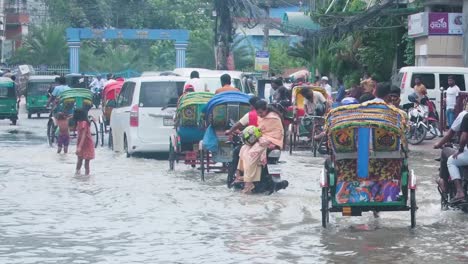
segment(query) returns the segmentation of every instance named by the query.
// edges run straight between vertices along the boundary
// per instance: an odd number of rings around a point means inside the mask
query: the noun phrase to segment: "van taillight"
[[[401,88],[402,92],[405,87],[407,77],[407,73],[406,71],[403,75],[401,83],[401,85],[400,90]]]
[[[138,105],[133,105],[130,112],[130,127],[138,127],[139,123],[138,116],[139,109]]]

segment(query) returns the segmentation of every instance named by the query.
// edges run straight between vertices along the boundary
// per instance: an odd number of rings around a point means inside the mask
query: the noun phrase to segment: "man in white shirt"
[[[200,79],[198,71],[192,71],[190,75],[190,80],[185,83],[184,87],[187,85],[191,85],[194,87],[194,91],[197,92],[204,92],[208,90],[204,81]]]
[[[454,77],[449,75],[448,80],[448,84],[449,86],[446,91],[446,108],[447,124],[450,128],[454,121],[456,101],[460,91],[460,89],[455,83]]]
[[[329,80],[327,76],[323,76],[321,79],[321,87],[325,89],[327,93],[329,98],[328,99],[332,98],[332,87],[328,84]]]

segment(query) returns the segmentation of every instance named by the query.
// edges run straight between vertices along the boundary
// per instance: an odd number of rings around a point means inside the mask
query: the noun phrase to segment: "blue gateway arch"
[[[174,30],[152,29],[103,29],[81,28],[69,28],[66,30],[67,42],[69,49],[69,55],[70,73],[80,73],[79,61],[81,42],[82,39],[114,39],[137,40],[170,40],[175,41],[176,57],[176,68],[181,68],[185,67],[186,56],[185,55],[188,44],[189,36],[189,31],[185,30]]]

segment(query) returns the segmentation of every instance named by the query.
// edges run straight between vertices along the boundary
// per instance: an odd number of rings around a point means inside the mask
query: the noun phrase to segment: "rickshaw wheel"
[[[105,146],[104,145],[104,132],[105,134],[104,127],[105,127],[104,123],[101,122],[100,125],[100,131],[101,143],[101,147]]]
[[[55,139],[55,127],[52,119],[49,119],[49,121],[47,125],[47,137],[50,148],[51,147],[53,146]]]
[[[322,227],[325,228],[326,228],[328,223],[329,223],[329,210],[328,206],[329,202],[328,191],[328,187],[323,187],[322,190],[322,195],[321,197],[322,205],[321,209],[322,213]]]
[[[289,153],[291,156],[293,149],[293,136],[292,132],[290,132],[289,141]]]
[[[416,224],[416,209],[417,211],[416,199],[415,190],[413,189],[411,189],[410,194],[411,217],[411,228],[415,228]]]
[[[112,151],[113,149],[113,142],[112,129],[109,129],[108,144],[108,149],[109,147]]]
[[[316,127],[314,123],[313,125],[311,135],[311,144],[314,158],[315,157],[317,157],[317,143],[315,139],[316,129]]]
[[[96,122],[90,117],[89,116],[90,126],[90,132],[92,137],[95,137],[95,147],[96,149],[99,144],[99,131]]]
[[[205,174],[205,154],[203,149],[201,149],[200,152],[200,164],[201,176],[201,180],[204,181],[205,181],[204,172]]]
[[[37,118],[40,118],[41,116],[41,114],[39,113],[37,113]]]
[[[16,126],[17,123],[17,119],[13,119],[11,120],[12,124],[12,125]]]
[[[227,186],[229,189],[232,188],[233,184],[235,178],[236,170],[235,166],[233,162],[230,162],[228,166],[227,184]]]
[[[31,119],[32,118],[32,114],[30,113],[28,113],[27,116],[28,119]]]
[[[170,137],[169,148],[169,156],[168,161],[169,159],[169,170],[174,170],[175,162],[175,151],[173,145],[172,140]]]

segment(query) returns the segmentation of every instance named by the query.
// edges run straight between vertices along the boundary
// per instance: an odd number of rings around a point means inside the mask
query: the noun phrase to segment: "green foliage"
[[[291,56],[288,52],[290,48],[289,42],[278,40],[276,41],[270,41],[269,49],[270,55],[270,71],[276,73],[282,73],[285,69],[292,68],[305,67],[303,66],[309,67],[308,62],[302,58],[296,57]]]
[[[17,52],[10,62],[15,64],[18,63],[23,63],[35,65],[45,64],[52,65],[65,65],[68,61],[68,49],[64,35],[65,29],[64,25],[48,24],[37,27],[30,28],[30,34],[21,48]]]

